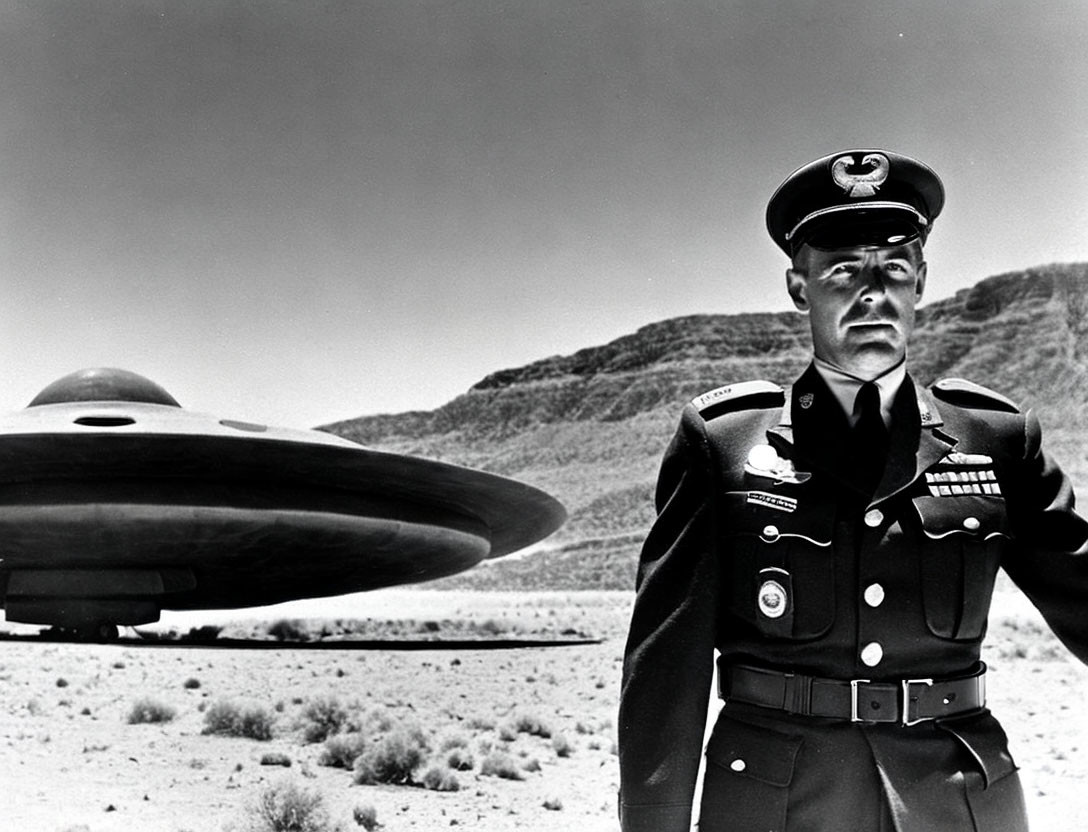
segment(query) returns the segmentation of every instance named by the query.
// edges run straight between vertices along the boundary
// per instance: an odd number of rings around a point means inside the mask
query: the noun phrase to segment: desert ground
[[[325,641],[294,644],[263,642],[239,649],[151,642],[81,644],[19,639],[0,642],[0,788],[5,797],[0,829],[54,832],[249,832],[253,830],[484,830],[616,830],[615,713],[630,594],[613,592],[483,593],[397,589],[325,604],[321,622],[302,609],[294,629]],[[1082,748],[1088,748],[1088,717],[1083,713],[1088,672],[1055,640],[1023,597],[1004,587],[995,600],[986,658],[991,667],[990,706],[1004,721],[1024,783],[1034,828],[1046,832],[1082,830],[1088,811]],[[374,749],[391,735],[415,738],[419,752],[409,759],[405,784],[357,784],[354,769],[329,765],[354,737]],[[492,649],[459,643],[455,650],[431,642],[419,649],[374,648],[356,640],[333,646],[328,640],[348,631],[384,639],[437,639],[469,636],[534,639],[595,637],[591,643]],[[168,615],[152,629],[161,634],[212,622],[226,636],[267,637],[271,618],[249,618],[243,610],[209,622],[209,614]],[[260,729],[234,737],[208,731],[227,724],[245,724]],[[249,723],[224,722],[217,717],[249,713]]]

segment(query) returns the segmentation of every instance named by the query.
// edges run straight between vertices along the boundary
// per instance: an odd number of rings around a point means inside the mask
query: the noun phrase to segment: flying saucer
[[[104,635],[117,626],[156,622],[162,610],[223,609],[334,595],[435,579],[529,546],[554,532],[567,517],[562,505],[546,493],[515,480],[446,463],[373,450],[325,432],[270,427],[186,411],[163,388],[140,375],[117,369],[90,369],[71,374],[49,385],[23,410],[0,416],[0,594],[8,621],[51,625]]]

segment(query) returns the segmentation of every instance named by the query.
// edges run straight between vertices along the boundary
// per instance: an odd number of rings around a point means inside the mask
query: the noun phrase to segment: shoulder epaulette
[[[975,407],[1019,413],[1020,409],[1016,403],[1002,395],[985,387],[961,378],[945,378],[934,383],[933,390],[938,397],[953,404],[969,407]]]
[[[756,380],[723,386],[695,397],[691,403],[702,416],[706,418],[737,410],[773,407],[784,405],[785,399],[783,387],[768,381]]]

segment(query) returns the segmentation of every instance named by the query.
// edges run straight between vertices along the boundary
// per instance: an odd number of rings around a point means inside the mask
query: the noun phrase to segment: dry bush
[[[445,792],[459,791],[461,787],[460,781],[452,771],[442,766],[435,765],[429,768],[423,776],[422,781],[424,787],[430,790]]]
[[[349,717],[349,712],[344,708],[336,697],[326,696],[316,698],[307,703],[302,713],[303,729],[304,742],[311,743],[321,742],[333,735],[340,732],[347,722]]]
[[[319,765],[347,769],[352,769],[355,761],[362,753],[366,745],[366,740],[362,735],[355,733],[331,736],[325,742],[324,747],[317,761]]]
[[[378,783],[403,784],[410,782],[413,774],[423,761],[429,750],[425,739],[419,729],[400,729],[382,736],[375,742],[369,745],[353,763],[354,779],[355,784],[374,784]]]
[[[526,714],[521,714],[515,719],[514,726],[519,733],[523,733],[547,739],[552,737],[552,730],[544,721],[534,715]]]
[[[482,762],[480,768],[480,774],[511,780],[523,780],[524,776],[513,757],[508,753],[496,751],[489,754]]]
[[[247,738],[262,741],[270,740],[273,736],[274,716],[265,709],[258,706],[243,708],[232,702],[220,701],[212,705],[205,713],[205,726],[202,733]]]
[[[465,734],[457,733],[444,736],[439,744],[439,751],[447,751],[456,748],[466,748],[469,744],[469,739]]]
[[[565,758],[569,757],[573,751],[573,746],[569,740],[562,734],[557,734],[552,737],[552,747],[558,757]]]
[[[290,780],[268,787],[261,793],[251,810],[248,832],[342,832],[342,827],[331,820],[322,795],[319,791],[305,789]]]
[[[381,827],[381,825],[378,821],[376,808],[371,804],[356,806],[353,812],[353,818],[356,824],[368,832],[370,832]]]
[[[173,707],[150,698],[145,697],[134,703],[127,717],[127,723],[132,724],[161,723],[172,721],[176,715],[176,711]]]
[[[475,766],[475,760],[471,752],[466,748],[458,748],[450,749],[446,761],[449,768],[458,771],[469,771]]]
[[[292,641],[303,642],[310,641],[312,636],[306,624],[298,619],[279,619],[269,624],[266,633],[279,641]]]
[[[260,765],[265,766],[274,766],[291,767],[292,761],[288,755],[280,752],[270,752],[263,755],[260,759]]]

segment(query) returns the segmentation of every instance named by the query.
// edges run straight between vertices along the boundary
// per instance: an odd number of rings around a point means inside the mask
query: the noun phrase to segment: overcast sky
[[[784,258],[763,230],[765,201],[787,173],[817,156],[855,146],[882,146],[922,158],[942,174],[949,198],[928,245],[930,299],[944,297],[991,274],[1047,263],[1088,260],[1088,4],[1080,0],[876,2],[872,0],[651,2],[541,1],[224,2],[0,0],[0,301],[6,314],[0,336],[0,409],[20,408],[51,380],[85,366],[119,366],[150,376],[191,409],[300,428],[365,414],[437,407],[491,372],[608,340],[676,314],[785,310]]]

